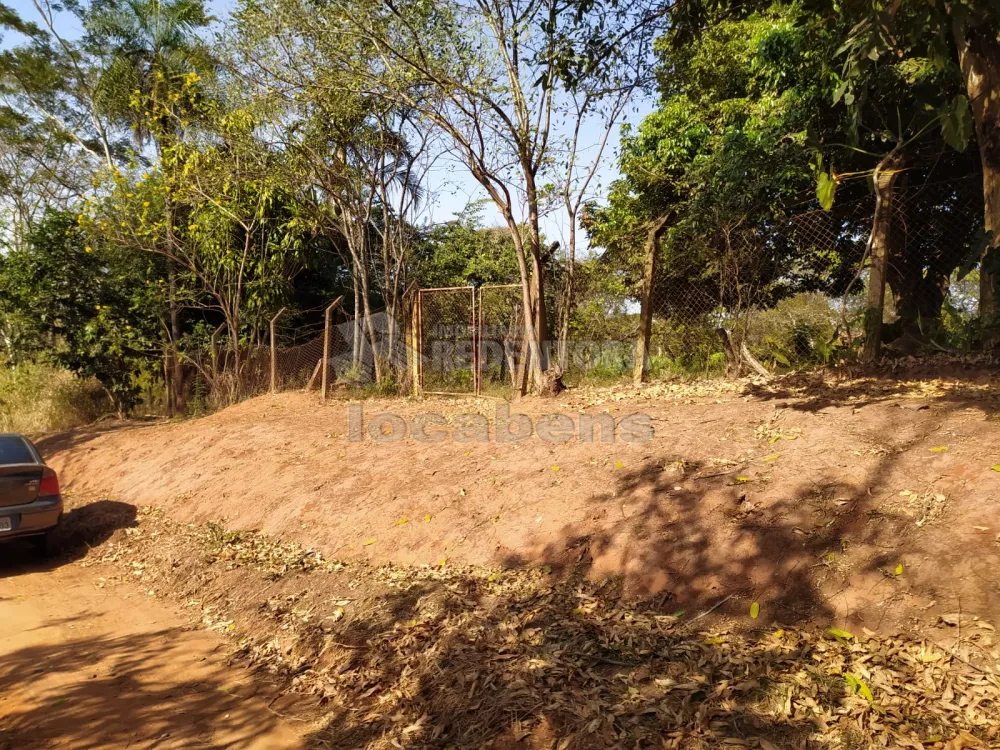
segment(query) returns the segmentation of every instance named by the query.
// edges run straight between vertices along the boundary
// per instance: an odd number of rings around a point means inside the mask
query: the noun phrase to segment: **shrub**
[[[65,370],[38,363],[27,362],[12,366],[0,363],[0,432],[33,433],[68,429],[92,422],[110,409],[107,395],[95,379],[82,379]]]

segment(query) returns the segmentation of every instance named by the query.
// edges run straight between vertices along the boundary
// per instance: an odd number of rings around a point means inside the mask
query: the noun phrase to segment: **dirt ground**
[[[765,621],[853,626],[889,631],[959,612],[1000,621],[1000,470],[999,388],[989,371],[954,366],[948,376],[931,379],[914,373],[858,381],[818,375],[760,384],[723,382],[573,390],[554,400],[523,399],[510,407],[536,420],[545,414],[650,415],[656,434],[650,442],[480,443],[441,442],[348,440],[347,403],[294,393],[259,398],[204,418],[169,424],[111,425],[43,438],[39,446],[73,492],[165,508],[177,521],[223,520],[234,528],[257,528],[320,549],[327,557],[416,564],[456,563],[548,566],[555,571],[584,567],[592,581],[621,577],[630,596],[661,596],[664,607],[693,611],[721,604],[716,613],[740,617],[755,600]],[[420,413],[493,415],[496,403],[488,399],[365,401],[365,417],[388,411],[410,421]]]
[[[242,670],[228,666],[224,640],[216,634],[194,628],[189,617],[134,585],[107,586],[108,566],[84,567],[72,559],[42,564],[28,547],[13,544],[0,547],[0,622],[4,631],[0,643],[0,748],[7,750],[114,748],[197,748],[290,749],[303,747],[298,726],[280,719],[267,708],[268,699],[258,694],[262,687]]]
[[[524,399],[510,408],[525,415],[649,415],[656,433],[650,442],[485,443],[350,440],[346,400],[321,405],[304,393],[262,397],[208,417],[171,423],[107,424],[37,440],[46,459],[59,470],[70,508],[61,532],[64,555],[42,566],[0,547],[0,620],[8,630],[0,646],[0,748],[166,747],[567,750],[656,746],[674,750],[904,747],[941,750],[1000,747],[1000,582],[994,574],[1000,560],[1000,391],[989,372],[956,367],[946,379],[907,375],[855,381],[817,375],[762,383],[659,384],[636,389],[576,389],[555,400]],[[365,413],[392,412],[412,425],[419,413],[437,412],[457,426],[463,413],[495,414],[492,400],[365,401]]]
[[[658,747],[668,750],[836,750],[878,747],[954,750],[1000,746],[1000,658],[994,626],[973,616],[952,617],[915,637],[808,627],[762,627],[749,612],[735,625],[712,614],[664,610],[662,598],[640,600],[623,596],[622,581],[587,581],[581,568],[561,573],[537,566],[499,569],[448,564],[416,567],[327,560],[318,552],[253,531],[231,531],[219,525],[176,523],[159,510],[77,498],[67,526],[86,553],[79,565],[93,571],[87,582],[126,602],[135,592],[178,603],[198,626],[227,638],[230,657],[266,688],[268,712],[295,720],[307,748],[409,749],[582,750]],[[156,642],[151,658],[168,660],[185,672],[187,655]],[[271,717],[251,704],[244,718],[268,739]],[[94,712],[115,713],[118,699],[110,696]],[[164,711],[174,709],[173,692],[164,696]],[[57,593],[46,605],[58,610],[63,595]],[[126,616],[119,637],[131,629]],[[123,746],[99,738],[99,746]]]

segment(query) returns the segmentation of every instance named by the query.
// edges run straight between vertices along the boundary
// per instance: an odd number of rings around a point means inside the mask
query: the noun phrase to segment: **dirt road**
[[[28,548],[8,544],[0,549],[0,750],[45,748],[207,748],[277,749],[302,747],[296,726],[277,717],[246,672],[226,666],[222,640],[213,633],[192,629],[189,618],[131,584],[111,584],[102,579],[103,569],[64,561],[47,566],[33,561]]]

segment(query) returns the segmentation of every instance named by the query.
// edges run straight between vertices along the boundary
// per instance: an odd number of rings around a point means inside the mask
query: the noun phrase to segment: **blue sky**
[[[434,198],[428,205],[426,220],[436,223],[450,220],[473,202],[488,199],[487,193],[473,179],[464,165],[454,160],[441,159],[429,176],[428,194]],[[603,198],[611,182],[617,175],[617,159],[620,123],[614,129],[606,147],[600,168],[591,186],[593,197],[599,201]],[[559,240],[565,248],[567,223],[564,209],[558,208],[542,218],[542,230],[549,241]],[[580,140],[581,149],[580,161],[590,163],[603,133],[603,125],[596,123],[586,123],[582,130]],[[651,111],[654,102],[637,94],[622,122],[638,123],[644,115]],[[70,39],[78,37],[82,31],[75,17],[67,13],[59,15],[57,26],[59,33]],[[7,0],[8,4],[27,20],[37,21],[39,16],[31,0]],[[213,15],[221,21],[226,18],[234,4],[231,0],[210,0],[208,5]],[[489,225],[503,225],[502,218],[491,202],[487,201],[483,214],[485,222]],[[15,36],[7,36],[0,43],[0,47],[7,47],[18,42]],[[578,233],[579,250],[585,249],[586,239],[584,233]],[[564,134],[555,132],[555,140]]]

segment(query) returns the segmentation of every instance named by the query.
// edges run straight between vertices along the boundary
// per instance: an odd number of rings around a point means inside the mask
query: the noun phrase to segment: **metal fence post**
[[[476,305],[476,290],[474,286],[470,286],[471,298],[471,312],[472,354],[473,361],[472,368],[474,395],[478,397],[481,393],[480,388],[480,377],[479,346],[480,336],[481,332],[477,324]]]
[[[422,323],[423,315],[423,290],[418,289],[416,293],[416,332],[415,336],[416,346],[416,366],[414,375],[415,381],[415,393],[419,396],[423,396],[423,327]]]
[[[343,296],[340,296],[326,307],[324,314],[324,328],[323,357],[321,371],[321,398],[325,401],[328,394],[328,380],[330,352],[330,337],[331,331],[332,311],[343,302]]]
[[[478,291],[479,302],[478,305],[478,318],[476,315],[476,290],[473,291],[473,309],[474,331],[475,365],[475,385],[476,395],[480,397],[482,386],[483,328],[483,287],[480,287]]]
[[[274,317],[270,321],[270,389],[271,393],[277,393],[277,354],[276,331],[276,323],[278,319],[284,312],[286,308],[282,307]]]
[[[414,396],[419,394],[418,366],[417,361],[420,354],[418,346],[417,330],[418,322],[417,310],[418,300],[418,290],[415,282],[411,282],[403,296],[403,329],[406,363],[406,371],[410,384],[411,392]]]

